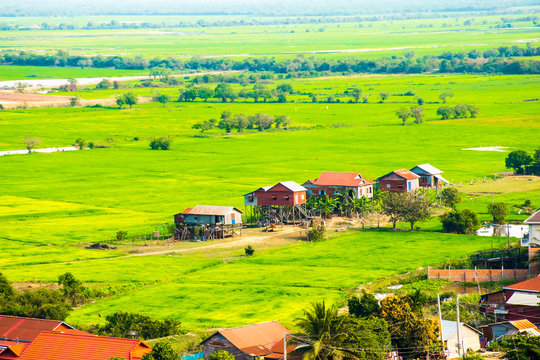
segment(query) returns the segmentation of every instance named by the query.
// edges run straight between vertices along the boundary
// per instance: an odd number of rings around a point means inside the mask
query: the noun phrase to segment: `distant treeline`
[[[214,20],[208,19],[201,19],[190,21],[167,22],[125,21],[112,20],[107,22],[98,22],[90,21],[85,25],[74,23],[51,23],[45,22],[32,24],[11,22],[0,22],[0,31],[29,30],[83,30],[138,29],[159,29],[221,27],[254,26],[289,25],[320,25],[336,23],[359,23],[355,26],[364,28],[363,22],[370,23],[366,26],[372,27],[372,22],[423,19],[446,19],[450,17],[447,13],[409,13],[405,14],[373,15],[337,16],[270,17],[219,19]],[[501,17],[494,26],[489,28],[508,28],[512,27],[511,23],[524,22],[530,22],[537,26],[538,16],[525,16],[523,17]],[[442,27],[447,28],[456,26],[487,25],[487,19],[475,24],[474,16],[488,15],[487,11],[485,14],[471,13],[471,18],[459,23],[445,22]],[[417,24],[415,28],[432,28],[434,24]],[[306,28],[306,33],[311,30]],[[320,27],[319,31],[325,29]]]
[[[222,71],[233,70],[282,74],[288,77],[310,77],[335,73],[343,74],[366,73],[388,74],[401,73],[424,73],[437,72],[441,73],[534,74],[540,73],[540,62],[535,60],[525,60],[520,58],[540,55],[540,48],[528,44],[525,48],[516,46],[495,48],[485,51],[474,50],[467,52],[446,52],[438,56],[428,55],[419,57],[413,52],[406,52],[402,57],[394,56],[371,60],[352,57],[340,59],[333,59],[300,55],[292,59],[278,60],[273,57],[251,57],[243,59],[193,57],[189,59],[169,58],[155,58],[149,60],[141,56],[132,57],[122,56],[107,56],[97,55],[93,56],[71,55],[65,51],[59,51],[53,54],[5,51],[0,53],[0,64],[11,65],[108,68],[123,69],[167,69],[175,71]]]

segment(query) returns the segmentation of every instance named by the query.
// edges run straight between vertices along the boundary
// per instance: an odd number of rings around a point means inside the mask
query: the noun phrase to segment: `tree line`
[[[243,59],[193,57],[189,59],[168,58],[164,59],[158,57],[149,59],[139,56],[111,56],[95,55],[91,56],[71,55],[63,49],[51,54],[7,50],[0,53],[0,64],[11,65],[58,66],[128,69],[149,69],[160,67],[176,71],[216,71],[235,70],[255,72],[268,72],[286,75],[290,77],[308,77],[336,73],[344,74],[365,73],[378,73],[382,74],[435,72],[444,73],[471,73],[536,74],[540,73],[540,62],[532,59],[526,61],[521,58],[538,56],[540,49],[528,43],[525,47],[514,46],[510,47],[503,46],[484,51],[473,50],[466,52],[446,52],[437,56],[432,55],[418,56],[413,52],[407,52],[401,57],[395,56],[376,59],[346,58],[334,59],[300,55],[292,59],[277,60],[273,57],[250,57]]]
[[[228,133],[231,133],[233,129],[236,129],[238,133],[242,133],[246,129],[256,129],[261,132],[269,129],[273,126],[277,129],[287,129],[291,123],[289,116],[285,115],[278,115],[274,116],[264,113],[257,113],[253,115],[247,116],[243,114],[233,114],[228,110],[222,112],[219,121],[212,119],[201,121],[193,125],[192,128],[199,130],[203,133],[216,127],[224,130]]]

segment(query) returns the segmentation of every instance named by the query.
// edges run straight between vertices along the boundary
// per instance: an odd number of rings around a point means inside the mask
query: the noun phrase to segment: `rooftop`
[[[434,175],[442,174],[444,172],[427,163],[425,164],[418,165],[411,169],[411,171],[415,169],[416,168],[418,168],[429,174]]]
[[[537,276],[537,277],[524,281],[508,286],[504,287],[503,286],[503,290],[514,290],[526,292],[532,292],[539,293],[540,291],[540,276]]]
[[[540,210],[539,210],[535,212],[532,215],[523,222],[527,223],[531,223],[533,224],[537,223],[540,224]]]
[[[59,331],[68,332],[85,333],[81,331],[77,330],[73,327],[61,321],[55,320],[40,319],[14,316],[4,315],[0,315],[0,345],[5,341],[10,339],[22,341],[33,341],[43,331]]]
[[[391,172],[379,178],[380,179],[381,179],[392,174],[395,174],[407,180],[413,180],[419,178],[420,176],[406,169],[400,169]]]
[[[181,214],[188,215],[186,214],[197,215],[218,215],[223,216],[230,213],[231,211],[235,210],[241,213],[243,212],[234,207],[226,206],[214,206],[202,205],[198,205],[193,208],[188,208]]]
[[[88,335],[64,334],[64,333],[44,331],[28,347],[18,359],[21,360],[96,360],[101,359],[105,360],[115,357],[120,357],[134,360],[139,359],[145,354],[151,351],[151,348],[142,341],[134,339],[126,339]]]
[[[371,184],[374,182],[362,178],[361,174],[357,173],[333,172],[323,172],[319,177],[312,182],[316,185],[335,186],[346,186],[355,187]]]

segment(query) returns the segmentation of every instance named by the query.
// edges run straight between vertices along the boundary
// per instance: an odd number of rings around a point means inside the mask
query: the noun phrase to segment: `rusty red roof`
[[[378,180],[382,179],[392,174],[395,174],[407,180],[413,180],[419,178],[420,176],[406,169],[400,169],[391,172],[377,179]]]
[[[32,341],[43,331],[81,332],[73,327],[61,321],[55,320],[41,319],[4,315],[0,315],[0,344],[7,339],[15,339],[27,341]]]
[[[509,323],[513,325],[515,327],[520,330],[526,329],[530,329],[532,328],[536,329],[536,326],[528,320],[526,319],[521,320],[509,321]]]
[[[64,333],[44,331],[28,347],[18,359],[21,360],[107,360],[113,357],[120,357],[126,359],[137,360],[142,358],[142,356],[151,351],[151,348],[142,341],[134,339],[126,339],[88,335],[64,334]]]
[[[367,185],[374,183],[368,179],[363,179],[359,173],[332,172],[323,172],[314,182],[315,185],[332,186],[344,186],[355,187]]]
[[[540,223],[540,210],[539,210],[534,213],[528,218],[525,221],[525,223]]]
[[[503,290],[515,290],[527,292],[540,292],[540,276],[537,276],[537,277],[524,281],[514,284],[509,286],[503,287]]]

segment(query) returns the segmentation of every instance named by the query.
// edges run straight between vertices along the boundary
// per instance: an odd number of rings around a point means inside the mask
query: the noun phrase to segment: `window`
[[[289,196],[287,195],[283,198],[288,201],[289,200]]]
[[[277,200],[277,196],[273,195],[275,196],[272,196],[272,200]]]
[[[312,190],[308,190],[308,195],[312,195]]]
[[[324,190],[319,190],[319,195],[325,195],[326,193],[326,191]]]
[[[389,188],[392,186],[390,184],[386,184],[386,187]]]
[[[334,195],[338,194],[338,191],[336,190],[335,189],[333,193]]]
[[[403,184],[398,184],[398,188],[402,189],[403,188]]]
[[[304,194],[302,192],[301,197],[302,201],[304,198]]]

